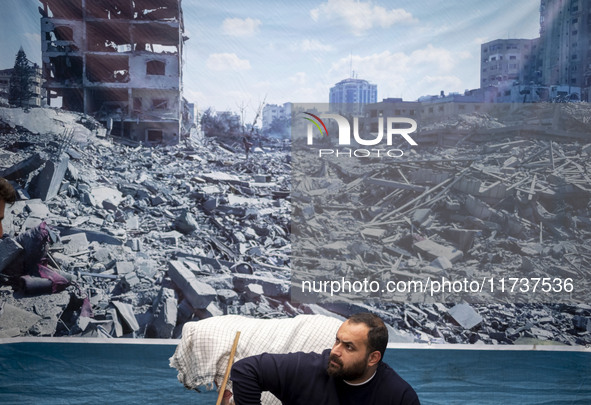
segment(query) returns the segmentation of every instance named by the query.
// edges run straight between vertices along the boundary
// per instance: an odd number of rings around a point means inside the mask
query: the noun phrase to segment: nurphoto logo
[[[417,142],[409,135],[417,130],[417,124],[414,119],[403,117],[377,117],[377,132],[363,131],[364,138],[360,134],[360,128],[359,117],[352,117],[352,126],[349,119],[339,114],[323,113],[318,115],[307,112],[303,112],[302,118],[307,119],[307,145],[314,145],[314,133],[318,133],[323,137],[332,137],[334,125],[331,126],[331,135],[326,126],[332,122],[326,120],[333,120],[337,123],[338,146],[351,146],[353,141],[358,145],[367,147],[383,144],[385,137],[385,146],[392,146],[395,138],[402,137],[410,146],[418,146]],[[379,157],[383,156],[394,157],[401,157],[405,153],[400,149],[381,149],[377,148],[367,149],[347,149],[319,149],[318,157],[330,155],[338,157]]]

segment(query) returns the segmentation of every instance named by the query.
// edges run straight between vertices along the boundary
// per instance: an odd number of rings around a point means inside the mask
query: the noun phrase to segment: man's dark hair
[[[363,323],[369,328],[368,335],[368,353],[378,350],[381,355],[380,362],[384,357],[385,351],[387,347],[388,339],[388,330],[381,318],[374,314],[370,313],[358,313],[349,317],[348,321],[355,324]]]
[[[8,204],[12,204],[16,201],[17,197],[16,191],[15,190],[9,182],[5,179],[0,177],[0,200],[4,200],[3,201]]]

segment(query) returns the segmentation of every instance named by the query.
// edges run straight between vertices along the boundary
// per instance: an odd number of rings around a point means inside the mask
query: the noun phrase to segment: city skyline
[[[356,72],[355,76],[378,86],[378,100],[395,96],[414,101],[423,95],[456,92],[477,88],[480,84],[480,44],[499,38],[520,38],[531,39],[539,36],[539,0],[525,0],[516,4],[508,0],[502,0],[492,3],[484,1],[457,1],[441,3],[433,0],[356,2],[352,0],[304,1],[268,4],[260,0],[247,2],[228,1],[223,4],[187,1],[183,2],[186,42],[184,58],[184,96],[201,110],[211,107],[219,111],[229,110],[235,112],[246,106],[246,116],[252,117],[261,102],[280,104],[286,102],[327,102],[330,87]],[[0,19],[6,33],[0,44],[2,55],[1,68],[10,68],[21,44],[30,60],[40,64],[40,35],[38,6],[42,4],[35,0],[5,0],[6,8]]]

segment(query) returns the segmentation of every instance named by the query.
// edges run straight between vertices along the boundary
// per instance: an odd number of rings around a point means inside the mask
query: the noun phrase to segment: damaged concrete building
[[[29,89],[31,97],[26,104],[30,107],[39,107],[43,104],[45,97],[44,91],[42,87],[42,81],[43,83],[41,68],[35,64],[32,67],[32,74],[30,78]],[[0,106],[9,106],[9,98],[10,86],[14,68],[0,70]]]
[[[183,44],[185,40],[181,0],[40,0],[42,47],[43,70],[49,105],[54,105],[61,98],[62,108],[92,115],[110,130],[110,135],[148,144],[177,143],[181,133],[183,105],[182,96],[182,62]]]

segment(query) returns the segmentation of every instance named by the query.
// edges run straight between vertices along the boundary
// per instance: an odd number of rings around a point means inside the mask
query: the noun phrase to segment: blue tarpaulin
[[[217,396],[214,391],[199,393],[185,389],[176,378],[176,370],[169,367],[168,360],[175,350],[175,344],[152,344],[148,341],[134,343],[111,343],[53,342],[24,342],[0,344],[0,404],[167,404],[214,404]],[[466,350],[417,347],[406,349],[388,349],[385,360],[416,389],[422,404],[501,404],[538,405],[561,404],[591,404],[591,351],[550,350],[515,350],[499,350],[486,347],[481,350],[471,347]]]

